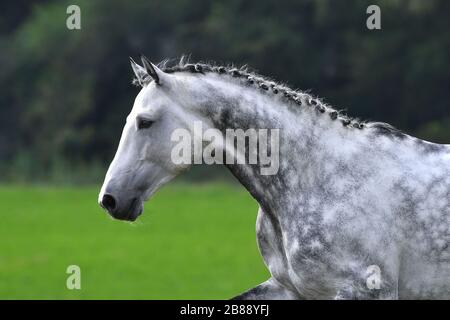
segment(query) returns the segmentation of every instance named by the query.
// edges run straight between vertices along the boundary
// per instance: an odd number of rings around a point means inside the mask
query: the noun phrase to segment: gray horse
[[[173,161],[173,150],[177,145],[172,133],[180,128],[193,134],[193,123],[200,121],[206,129],[213,129],[224,134],[230,129],[279,129],[279,168],[275,174],[261,175],[262,164],[237,162],[224,164],[259,203],[256,230],[259,249],[272,278],[236,297],[244,299],[450,299],[450,146],[431,143],[407,135],[385,123],[360,121],[343,115],[307,93],[295,91],[246,70],[205,64],[190,64],[182,60],[175,64],[161,64],[158,68],[143,57],[142,66],[131,62],[138,83],[142,88],[127,119],[116,155],[109,168],[98,201],[114,218],[133,221],[142,213],[143,203],[161,186],[190,167],[190,163]],[[219,150],[237,157],[235,143],[218,145]],[[244,156],[249,156],[252,150],[244,150]]]

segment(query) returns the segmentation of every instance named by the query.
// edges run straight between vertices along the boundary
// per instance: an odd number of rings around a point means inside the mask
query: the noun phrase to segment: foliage
[[[450,59],[450,2],[443,0],[352,1],[312,0],[261,1],[249,0],[212,1],[162,0],[127,2],[116,0],[81,1],[82,30],[66,29],[66,9],[71,1],[17,1],[5,3],[0,20],[0,88],[0,179],[53,180],[51,172],[63,167],[76,171],[92,164],[99,164],[103,169],[111,159],[118,142],[124,120],[132,105],[137,89],[132,87],[128,57],[144,53],[156,61],[189,53],[194,60],[210,60],[250,65],[260,72],[325,98],[329,103],[365,119],[386,121],[412,134],[420,133],[430,140],[449,142],[450,130],[448,123],[440,120],[449,117]],[[369,4],[379,4],[382,14],[382,30],[371,31],[366,28],[366,9]]]

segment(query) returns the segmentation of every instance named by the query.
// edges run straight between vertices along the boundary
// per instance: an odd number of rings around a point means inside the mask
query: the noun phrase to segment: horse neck
[[[305,106],[299,106],[277,95],[227,82],[221,83],[216,80],[206,84],[208,95],[197,104],[197,110],[203,119],[224,134],[227,129],[279,129],[279,169],[274,175],[262,175],[260,161],[256,164],[224,164],[258,202],[265,211],[278,211],[274,206],[286,205],[288,193],[299,193],[307,189],[312,177],[318,174],[317,170],[327,161],[327,154],[334,152],[335,146],[352,143],[349,134],[350,129],[344,128],[340,122],[331,120],[326,114],[321,114],[311,107]]]

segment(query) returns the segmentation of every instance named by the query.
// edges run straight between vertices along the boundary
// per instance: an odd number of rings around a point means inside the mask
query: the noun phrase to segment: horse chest
[[[281,282],[289,282],[289,278],[287,275],[288,263],[284,251],[284,246],[281,231],[275,222],[260,208],[258,214],[256,227],[256,231],[258,246],[265,263],[274,278]]]
[[[319,254],[322,247],[321,241],[315,238],[307,240],[311,242],[312,248],[300,246],[300,243],[304,240],[300,237],[293,237],[292,233],[287,234],[286,230],[282,230],[281,226],[262,210],[259,209],[256,228],[258,245],[265,263],[270,271],[273,278],[295,292],[299,292],[299,288],[305,287],[306,282],[314,282],[308,287],[322,286],[314,279],[319,271],[323,270],[325,266]]]

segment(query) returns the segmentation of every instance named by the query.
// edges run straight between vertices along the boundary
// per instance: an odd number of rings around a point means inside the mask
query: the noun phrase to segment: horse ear
[[[162,74],[164,72],[162,71],[152,63],[150,61],[149,62],[145,56],[141,55],[141,60],[144,67],[148,75],[152,77],[156,84],[160,85],[160,74]]]
[[[135,74],[137,80],[140,86],[144,87],[145,81],[144,81],[148,76],[148,74],[145,69],[139,65],[130,57],[130,63],[133,70]]]

